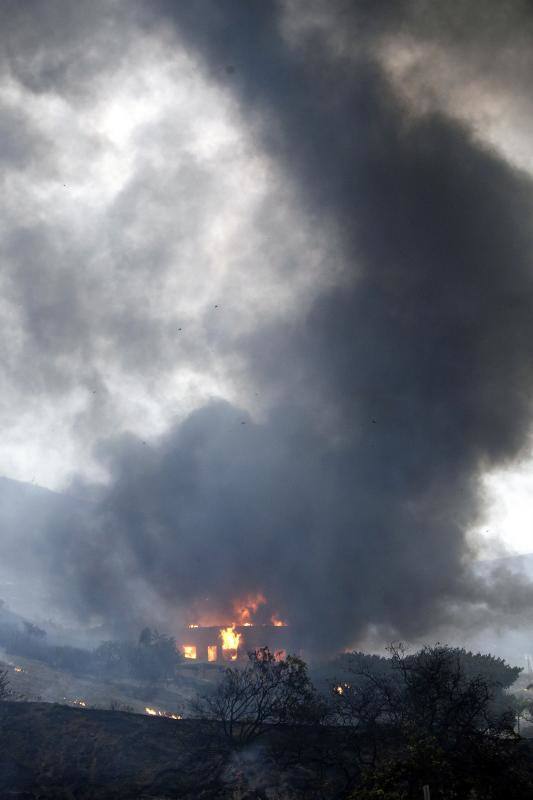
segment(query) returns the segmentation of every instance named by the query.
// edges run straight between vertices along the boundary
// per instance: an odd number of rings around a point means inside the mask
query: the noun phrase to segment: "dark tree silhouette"
[[[245,667],[237,666],[226,668],[221,681],[211,693],[197,697],[193,707],[195,714],[201,718],[219,722],[226,737],[233,742],[240,744],[248,743],[274,726],[303,724],[317,721],[321,706],[307,673],[307,664],[297,657],[289,655],[284,659],[277,659],[267,647],[248,654],[249,660]]]
[[[373,670],[361,662],[354,666],[353,682],[345,681],[332,687],[336,721],[345,727],[356,746],[354,750],[360,762],[363,784],[354,795],[359,798],[389,797],[408,798],[421,795],[424,783],[431,786],[432,798],[470,797],[472,792],[487,798],[507,797],[510,781],[516,798],[526,797],[531,786],[526,771],[521,742],[514,730],[514,714],[511,701],[505,709],[495,699],[501,687],[499,682],[465,668],[460,651],[441,645],[424,648],[414,655],[407,654],[401,646],[390,646],[390,664],[380,671]]]

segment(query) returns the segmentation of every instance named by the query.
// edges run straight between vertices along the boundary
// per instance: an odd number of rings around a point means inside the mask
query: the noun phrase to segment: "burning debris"
[[[172,714],[171,712],[158,710],[154,708],[149,707],[145,707],[145,713],[150,716],[164,717],[169,719],[178,720],[182,719],[181,715]]]
[[[63,699],[67,704],[84,708],[87,708],[87,704],[85,700],[78,698],[73,699],[69,700],[67,697],[63,697]]]
[[[351,689],[350,684],[346,683],[342,684],[340,684],[336,686],[335,686],[333,690],[335,694],[339,695],[343,695],[347,689]]]

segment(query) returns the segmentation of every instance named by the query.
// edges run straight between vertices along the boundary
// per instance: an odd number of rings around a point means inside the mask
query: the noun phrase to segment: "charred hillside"
[[[533,705],[526,687],[513,697],[504,690],[516,679],[519,669],[507,666],[503,660],[437,645],[409,655],[403,648],[391,646],[389,659],[358,653],[344,654],[322,671],[315,670],[316,685],[311,684],[305,662],[291,655],[282,661],[267,650],[249,656],[249,663],[226,667],[218,684],[204,688],[190,705],[187,718],[156,715],[155,708],[138,715],[113,706],[110,710],[36,702],[0,702],[0,796],[29,800],[109,798],[165,798],[239,800],[371,800],[411,800],[428,784],[438,800],[473,797],[507,800],[511,786],[513,800],[531,800],[533,781],[533,743],[519,735],[520,719],[533,721]]]
[[[237,752],[223,746],[214,725],[196,720],[173,720],[120,712],[73,708],[52,704],[4,702],[0,706],[0,797],[19,797],[28,800],[68,800],[140,798],[179,798],[183,800],[200,800],[246,798],[316,798],[325,796],[313,790],[316,779],[312,769],[301,764],[281,770],[270,759],[262,745]]]

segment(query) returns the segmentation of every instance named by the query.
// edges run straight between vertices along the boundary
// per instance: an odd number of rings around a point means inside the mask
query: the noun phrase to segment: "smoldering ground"
[[[520,3],[509,4],[504,28],[484,14],[479,26],[472,6],[465,4],[461,42],[453,38],[458,20],[441,5],[399,4],[377,14],[364,3],[292,4],[207,2],[191,4],[159,3],[140,16],[146,28],[163,28],[201,60],[210,79],[228,84],[250,132],[277,165],[314,228],[336,231],[341,268],[329,288],[320,288],[311,303],[291,308],[291,313],[221,339],[220,350],[243,363],[240,380],[267,401],[262,414],[251,414],[241,405],[213,400],[149,443],[132,433],[110,438],[96,450],[111,479],[66,525],[60,516],[50,527],[42,565],[54,578],[57,601],[66,598],[82,617],[97,614],[125,625],[153,615],[169,620],[204,601],[226,610],[235,596],[261,591],[307,646],[317,649],[352,645],[371,625],[395,635],[417,637],[444,625],[527,614],[533,600],[532,588],[502,573],[492,583],[475,576],[470,565],[475,552],[466,535],[482,511],[478,480],[487,469],[512,462],[528,448],[533,377],[532,181],[462,123],[438,108],[414,109],[397,89],[379,57],[381,39],[400,31],[448,49],[455,64],[486,65],[489,47],[502,54],[514,31],[524,48],[528,40]],[[309,252],[303,247],[280,264],[279,281],[304,264]]]

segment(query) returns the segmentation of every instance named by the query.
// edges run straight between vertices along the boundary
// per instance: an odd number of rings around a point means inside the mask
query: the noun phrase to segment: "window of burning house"
[[[208,645],[207,651],[208,659],[209,662],[213,662],[217,661],[218,655],[218,646],[216,645]]]
[[[189,659],[197,659],[197,650],[196,646],[190,645],[183,645],[183,654],[184,658]]]
[[[235,629],[235,624],[226,628],[221,629],[219,635],[221,640],[223,657],[227,660],[237,660],[239,648],[242,642],[242,634],[237,632]]]

